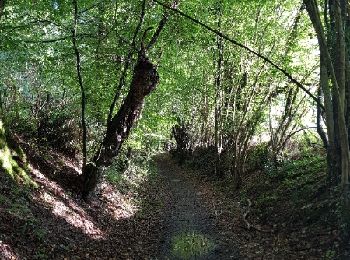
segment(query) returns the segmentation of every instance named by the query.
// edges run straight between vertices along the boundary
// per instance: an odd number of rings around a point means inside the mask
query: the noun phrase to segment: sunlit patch
[[[34,199],[38,200],[38,202],[50,208],[53,214],[64,219],[68,223],[75,227],[80,229],[83,233],[94,239],[103,239],[105,236],[104,232],[99,229],[92,221],[89,215],[60,187],[57,183],[46,178],[46,176],[36,169],[32,169],[32,172],[37,182],[45,187],[48,191],[41,191],[39,197]]]
[[[74,202],[70,202],[68,206],[64,203],[47,192],[43,192],[40,197],[46,204],[50,205],[53,214],[66,220],[70,224],[75,227],[80,229],[86,234],[95,239],[101,239],[104,237],[102,231],[94,225],[94,224],[89,218],[85,211],[78,207]]]
[[[174,237],[172,240],[172,254],[176,257],[183,259],[196,259],[199,257],[204,256],[214,249],[214,243],[209,239],[203,235],[199,233],[193,232],[183,233]]]
[[[8,147],[4,137],[0,136],[0,168],[4,169],[7,174],[11,176],[14,180],[18,181],[30,186],[36,187],[36,183],[32,180],[25,170],[20,166],[19,165],[16,160],[13,159],[14,156],[18,156],[18,154],[14,151]]]
[[[19,258],[9,245],[4,243],[1,240],[0,242],[0,258],[3,259],[9,259],[14,260],[19,259]]]
[[[77,174],[81,174],[82,173],[81,169],[77,164],[72,162],[72,161],[66,159],[62,161],[65,165],[65,166],[70,168],[74,170]]]
[[[111,185],[107,183],[103,183],[100,187],[100,191],[99,192],[101,196],[101,200],[105,203],[105,207],[108,213],[114,218],[118,220],[119,219],[124,219],[132,217],[138,210],[138,208],[135,202],[130,198],[129,197],[122,194]]]
[[[0,150],[0,156],[2,164],[1,166],[13,177],[12,163],[11,162],[12,158],[10,150],[6,147],[4,147],[4,148]]]

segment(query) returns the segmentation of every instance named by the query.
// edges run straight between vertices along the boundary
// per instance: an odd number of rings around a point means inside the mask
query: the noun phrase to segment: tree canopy
[[[212,177],[232,180],[234,190],[239,191],[249,173],[260,171],[275,172],[304,152],[300,145],[307,141],[309,148],[326,161],[327,187],[341,190],[337,194],[340,204],[342,234],[346,237],[350,223],[349,177],[350,173],[349,141],[350,137],[350,8],[347,0],[210,0],[206,1],[156,0],[69,1],[63,0],[40,1],[0,0],[0,73],[1,157],[2,169],[9,161],[24,177],[25,168],[20,162],[16,162],[17,152],[10,156],[11,142],[17,140],[52,149],[78,161],[81,173],[77,179],[78,192],[87,201],[102,179],[111,177],[108,172],[121,161],[128,167],[133,150],[148,156],[169,150],[182,163],[209,157]]]

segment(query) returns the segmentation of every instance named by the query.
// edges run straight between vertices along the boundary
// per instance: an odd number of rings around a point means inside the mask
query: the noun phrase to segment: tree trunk
[[[332,100],[332,96],[329,88],[328,81],[328,75],[327,64],[323,52],[321,52],[320,59],[320,87],[322,91],[323,95],[324,104],[325,110],[325,119],[326,124],[328,141],[326,146],[327,152],[328,179],[329,184],[336,183],[339,175],[340,175],[340,169],[338,164],[337,166],[337,156],[338,156],[336,143],[335,134],[335,121],[334,119],[335,115],[333,109]]]
[[[130,132],[134,124],[137,120],[141,112],[145,97],[154,90],[158,83],[159,77],[155,67],[149,60],[143,52],[140,52],[137,63],[134,68],[133,77],[128,94],[116,115],[108,122],[107,129],[103,142],[100,149],[95,155],[91,163],[87,165],[83,173],[83,185],[82,192],[83,198],[87,198],[90,192],[93,191],[97,184],[100,174],[101,167],[111,165],[112,161],[118,154],[124,141],[128,138]]]
[[[349,146],[348,131],[346,121],[345,78],[346,62],[345,51],[345,40],[343,23],[341,6],[341,2],[338,0],[331,1],[332,7],[331,12],[331,17],[334,18],[334,24],[331,28],[332,41],[332,47],[329,51],[324,31],[321,21],[320,16],[316,0],[304,0],[304,2],[312,23],[316,32],[319,44],[321,58],[324,58],[327,65],[328,71],[333,86],[333,107],[335,125],[335,140],[340,144],[340,153],[337,158],[337,162],[340,166],[341,174],[341,183],[343,195],[342,201],[343,203],[342,215],[344,225],[345,223],[344,233],[349,233],[348,229],[350,225],[350,218],[349,214],[350,210],[349,191],[349,159],[350,161]]]
[[[220,166],[221,162],[221,153],[222,145],[220,141],[221,139],[220,135],[221,135],[220,127],[221,123],[221,115],[222,89],[221,91],[222,85],[222,74],[223,52],[224,47],[223,38],[216,36],[217,50],[217,54],[218,54],[216,67],[215,88],[215,107],[214,130],[214,137],[216,152],[215,173],[219,178],[223,177],[223,173]],[[218,28],[221,29],[222,2],[221,1],[217,4],[219,5],[218,10]]]
[[[72,3],[73,3],[74,13],[74,24],[72,32],[72,42],[74,51],[76,58],[76,69],[78,82],[80,87],[81,95],[81,116],[82,138],[82,151],[83,159],[82,166],[83,172],[86,167],[87,159],[87,132],[86,115],[85,117],[86,111],[86,95],[82,77],[81,68],[81,58],[80,53],[78,49],[77,42],[77,37],[78,15],[78,9],[77,0],[73,0]]]

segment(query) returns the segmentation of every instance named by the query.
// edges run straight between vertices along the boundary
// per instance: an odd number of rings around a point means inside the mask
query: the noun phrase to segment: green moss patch
[[[24,183],[26,185],[36,187],[37,185],[30,177],[27,172],[26,159],[24,154],[21,149],[14,149],[8,145],[8,143],[6,139],[6,135],[4,127],[0,119],[0,169],[4,170],[11,178],[18,182]],[[18,162],[20,161],[23,162],[22,165]]]

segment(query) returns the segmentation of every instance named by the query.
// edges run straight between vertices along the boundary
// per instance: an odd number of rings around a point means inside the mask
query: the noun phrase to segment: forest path
[[[168,195],[165,201],[165,214],[162,244],[159,259],[237,259],[238,255],[237,248],[231,247],[227,247],[226,240],[216,227],[214,210],[206,206],[205,195],[199,188],[195,181],[191,180],[186,173],[169,155],[164,154],[157,157],[157,161],[158,171],[163,180]]]

